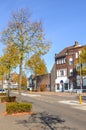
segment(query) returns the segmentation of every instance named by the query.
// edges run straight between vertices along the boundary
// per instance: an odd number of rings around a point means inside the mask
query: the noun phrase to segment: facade
[[[50,85],[50,74],[42,74],[44,75],[39,75],[35,76],[31,75],[29,78],[29,87],[33,88],[32,89],[32,90],[43,91],[50,91],[51,90]]]
[[[84,82],[81,84],[81,76],[79,75],[77,75],[75,62],[78,57],[79,59],[79,55],[81,52],[82,47],[83,47],[85,46],[80,46],[78,42],[76,41],[75,40],[75,44],[72,46],[66,48],[61,51],[60,53],[56,54],[55,55],[55,63],[52,69],[51,74],[51,84],[52,90],[57,91],[55,92],[64,91],[76,91],[76,90],[81,88],[81,86],[82,84],[82,87],[85,91],[86,89],[86,77],[84,76],[82,81]],[[54,72],[54,76],[53,78],[53,74]]]
[[[50,79],[51,91],[55,91],[55,79],[57,78],[56,75],[56,64],[55,62],[51,70]]]

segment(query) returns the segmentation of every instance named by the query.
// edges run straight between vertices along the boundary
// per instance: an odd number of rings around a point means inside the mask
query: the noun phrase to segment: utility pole
[[[80,62],[80,84],[81,94],[82,92],[82,72],[81,74],[82,70],[82,64]]]
[[[82,64],[80,62],[80,89],[81,89],[79,97],[80,104],[82,104],[82,94],[81,96],[82,92],[82,72],[81,74],[82,70]]]

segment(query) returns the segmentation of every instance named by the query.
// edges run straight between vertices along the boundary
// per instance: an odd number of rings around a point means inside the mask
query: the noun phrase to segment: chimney
[[[78,40],[77,42],[76,40],[74,46],[77,47],[75,46],[79,46]]]

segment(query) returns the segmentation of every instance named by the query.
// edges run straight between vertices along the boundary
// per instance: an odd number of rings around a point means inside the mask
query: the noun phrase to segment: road
[[[45,94],[47,95],[39,94],[41,95],[29,94],[29,95],[24,93],[22,94],[23,98],[22,96],[23,101],[27,101],[32,103],[33,105],[33,109],[34,113],[36,113],[35,117],[34,115],[34,119],[38,117],[39,115],[40,119],[42,119],[45,125],[47,125],[50,130],[55,130],[59,129],[66,130],[86,130],[86,103],[85,103],[81,105],[79,103],[74,96],[70,97],[72,96],[66,97],[68,96],[61,96],[49,94],[50,95]],[[82,108],[84,107],[85,109]]]

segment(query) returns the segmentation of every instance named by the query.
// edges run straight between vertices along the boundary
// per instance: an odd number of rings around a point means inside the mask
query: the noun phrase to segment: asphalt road
[[[51,95],[53,94],[49,95],[39,95],[35,94],[37,95],[31,94],[27,95],[23,94],[22,96],[22,100],[24,101],[31,102],[33,105],[33,112],[37,114],[34,114],[33,119],[34,117],[34,121],[38,116],[49,129],[50,130],[60,130],[58,129],[63,130],[86,130],[86,110],[78,109],[74,108],[76,107],[76,104],[72,104],[62,103],[59,101],[65,101],[65,102],[69,100],[76,100],[76,97],[75,96],[71,96],[69,97],[65,96]],[[47,130],[49,130],[47,129],[45,129]],[[80,105],[79,106],[80,108]]]

